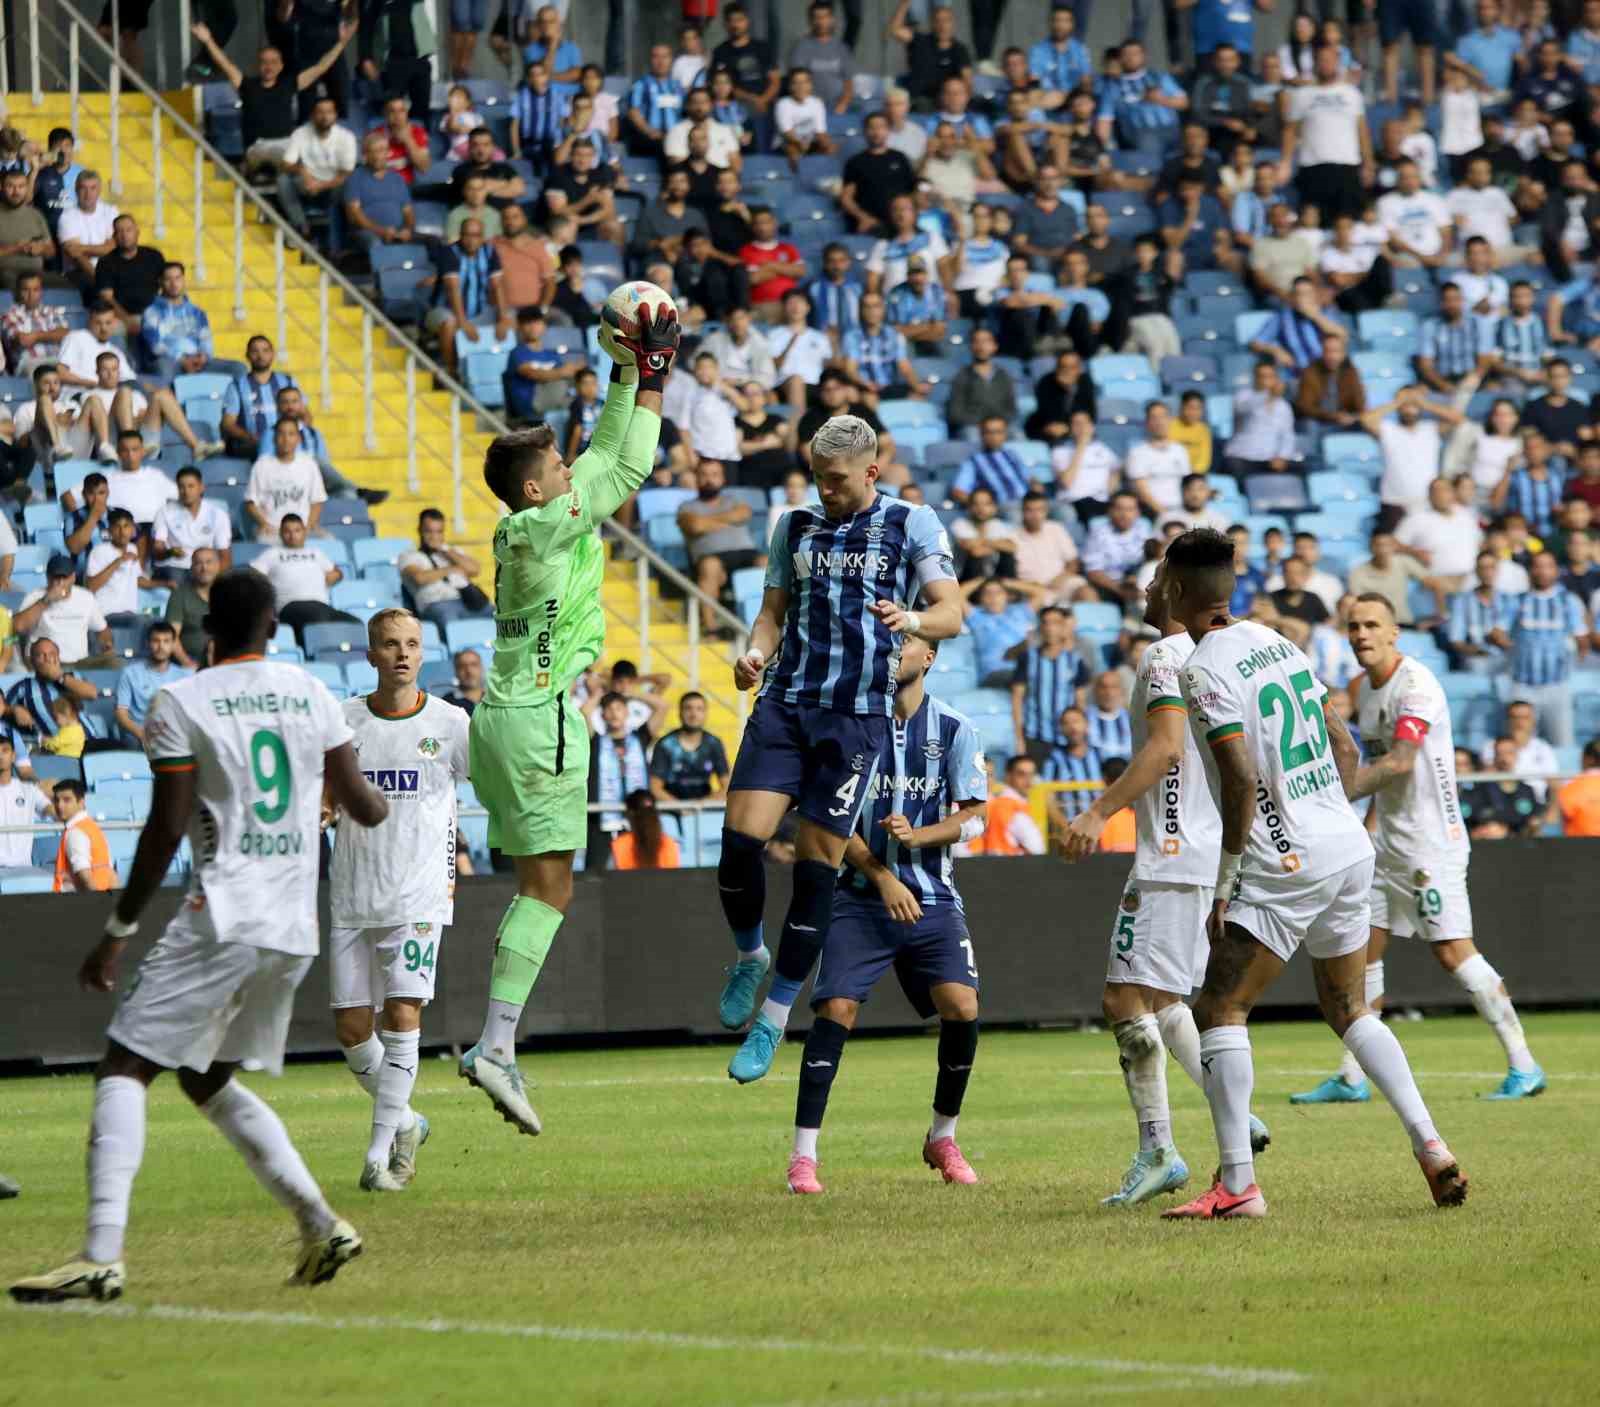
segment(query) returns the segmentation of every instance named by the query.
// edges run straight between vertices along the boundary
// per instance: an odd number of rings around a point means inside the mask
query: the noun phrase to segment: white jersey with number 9
[[[320,945],[316,902],[324,755],[352,738],[338,701],[320,681],[296,665],[255,658],[228,662],[162,688],[152,701],[146,724],[146,748],[154,773],[193,770],[196,775],[195,803],[188,830],[195,859],[188,903],[206,910],[218,941],[301,955],[315,955]]]

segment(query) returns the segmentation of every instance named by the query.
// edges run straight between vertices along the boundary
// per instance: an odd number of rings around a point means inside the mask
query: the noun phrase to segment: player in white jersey
[[[1399,627],[1390,601],[1379,593],[1359,596],[1348,617],[1349,639],[1366,676],[1359,680],[1359,729],[1372,762],[1358,771],[1350,796],[1373,796],[1377,859],[1365,977],[1366,1002],[1376,1008],[1384,996],[1383,961],[1390,935],[1426,940],[1440,965],[1462,986],[1503,1045],[1510,1069],[1491,1099],[1535,1097],[1546,1089],[1546,1077],[1532,1056],[1503,979],[1475,947],[1467,878],[1471,842],[1459,807],[1449,703],[1437,679],[1423,664],[1398,652]],[[1293,1103],[1363,1102],[1371,1098],[1368,1083],[1348,1052],[1338,1073],[1308,1092],[1290,1096]]]
[[[468,717],[464,710],[419,690],[416,683],[423,659],[420,621],[407,610],[389,607],[369,619],[367,657],[378,673],[378,687],[369,695],[348,700],[342,705],[364,776],[389,800],[389,817],[376,828],[339,825],[331,865],[330,989],[337,1037],[352,1074],[374,1100],[371,1130],[359,1185],[367,1191],[400,1191],[414,1178],[416,1154],[429,1135],[429,1122],[409,1107],[417,1074],[422,1007],[432,1000],[444,929],[453,919],[457,812],[456,784],[467,777]],[[374,1010],[382,1011],[382,1029],[374,1031]]]
[[[1255,1180],[1247,1120],[1253,1070],[1247,1026],[1250,1010],[1303,943],[1311,959],[1322,1012],[1403,1121],[1436,1205],[1457,1205],[1466,1195],[1467,1181],[1434,1128],[1398,1041],[1365,1003],[1363,981],[1374,858],[1371,841],[1345,796],[1360,759],[1342,719],[1324,706],[1325,694],[1305,656],[1292,643],[1262,625],[1232,619],[1228,606],[1235,587],[1231,539],[1209,529],[1188,531],[1170,545],[1165,559],[1171,612],[1197,643],[1180,675],[1181,690],[1223,825],[1214,899],[1207,925],[1212,950],[1194,1016],[1201,1033],[1201,1061],[1220,1152],[1220,1172],[1210,1191],[1163,1216],[1211,1219],[1264,1216],[1267,1205]]]
[[[154,782],[153,802],[127,880],[100,940],[79,969],[80,984],[99,993],[115,989],[119,960],[186,833],[194,846],[194,877],[177,913],[143,959],[108,1028],[108,1050],[97,1071],[88,1156],[87,1241],[79,1256],[57,1270],[12,1284],[10,1294],[22,1303],[117,1298],[124,1289],[123,1243],[133,1183],[144,1154],[147,1087],[164,1070],[176,1070],[182,1090],[242,1156],[265,1189],[297,1218],[303,1245],[289,1283],[322,1284],[362,1250],[358,1233],[332,1211],[273,1109],[232,1077],[241,1062],[281,1073],[294,993],[319,948],[316,904],[320,802],[325,777],[350,818],[374,826],[387,814],[385,799],[362,779],[338,703],[322,684],[299,667],[263,658],[276,623],[272,588],[263,575],[244,568],[224,574],[212,586],[206,625],[213,641],[213,666],[158,691],[144,725]]]
[[[1163,633],[1144,653],[1137,671],[1131,706],[1135,752],[1127,770],[1067,827],[1067,855],[1076,861],[1095,853],[1106,823],[1125,806],[1135,807],[1136,859],[1124,889],[1109,946],[1103,1010],[1115,1037],[1124,1078],[1138,1126],[1139,1148],[1117,1192],[1102,1200],[1105,1205],[1134,1205],[1186,1185],[1189,1173],[1172,1136],[1165,1070],[1168,1050],[1203,1091],[1199,1033],[1183,996],[1201,984],[1208,954],[1205,926],[1212,902],[1221,830],[1220,820],[1205,784],[1200,753],[1189,731],[1177,674],[1195,646],[1185,631],[1170,620],[1164,564],[1147,587],[1144,622]],[[1271,1140],[1265,1125],[1251,1115],[1252,1151],[1262,1152]]]

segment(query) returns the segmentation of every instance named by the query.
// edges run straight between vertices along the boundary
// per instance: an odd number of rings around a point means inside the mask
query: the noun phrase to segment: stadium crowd
[[[1164,8],[1170,72],[1149,63],[1137,10],[1127,42],[1091,54],[1072,6],[1041,7],[1034,42],[995,54],[994,6],[973,4],[970,50],[949,6],[900,4],[890,24],[905,65],[883,77],[857,63],[858,11],[816,2],[780,60],[737,3],[650,50],[642,74],[586,60],[553,5],[511,5],[489,42],[523,77],[429,85],[430,36],[406,7],[362,5],[361,24],[279,18],[247,74],[206,24],[195,24],[209,135],[397,318],[418,324],[477,397],[514,421],[551,420],[570,459],[586,445],[605,389],[595,333],[600,299],[625,275],[669,288],[692,335],[669,383],[658,472],[627,518],[656,550],[750,620],[775,519],[808,497],[808,440],[829,415],[859,414],[880,432],[883,488],[934,505],[947,522],[969,609],[969,632],[939,652],[937,681],[979,723],[996,766],[995,805],[980,853],[1044,849],[1025,800],[1035,780],[1079,784],[1051,801],[1059,816],[1083,808],[1131,748],[1126,698],[1140,650],[1139,600],[1167,541],[1192,525],[1227,530],[1237,543],[1235,612],[1272,624],[1311,653],[1343,714],[1358,672],[1342,628],[1354,594],[1382,590],[1406,627],[1404,647],[1441,673],[1474,769],[1577,781],[1469,784],[1463,797],[1474,836],[1600,831],[1588,799],[1600,770],[1600,672],[1586,670],[1600,598],[1600,289],[1593,259],[1600,236],[1600,4],[1511,7],[1483,0],[1458,34],[1423,7],[1380,2],[1360,25],[1301,13],[1280,50],[1260,44],[1249,8],[1203,0]],[[0,657],[11,779],[44,756],[124,754],[160,677],[201,659],[205,591],[218,570],[249,559],[275,581],[286,627],[276,645],[359,689],[362,618],[404,599],[428,622],[431,681],[470,705],[493,637],[476,557],[425,512],[416,545],[374,537],[360,489],[331,465],[310,404],[258,333],[224,360],[176,262],[142,242],[137,213],[112,208],[67,130],[0,133],[1,481],[20,515],[0,514]],[[666,840],[653,802],[707,797],[726,775],[726,754],[687,694],[678,731],[659,738],[670,680],[642,680],[622,662],[591,682],[598,748],[591,847],[633,864],[635,833]],[[470,73],[481,23],[448,34],[450,72]]]

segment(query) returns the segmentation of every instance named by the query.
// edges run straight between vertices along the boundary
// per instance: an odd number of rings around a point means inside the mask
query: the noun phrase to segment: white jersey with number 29
[[[1185,729],[1183,758],[1135,803],[1136,849],[1133,876],[1149,882],[1188,883],[1210,886],[1215,880],[1220,847],[1221,821],[1204,780],[1202,753],[1189,729]],[[1149,736],[1149,718],[1165,709],[1186,712],[1178,674],[1196,647],[1187,633],[1181,632],[1151,643],[1142,656],[1136,675],[1131,706],[1134,753],[1144,746]]]
[[[1181,676],[1182,693],[1196,740],[1201,745],[1209,787],[1220,808],[1221,789],[1214,748],[1244,744],[1249,750],[1258,778],[1254,821],[1246,844],[1242,874],[1295,874],[1310,880],[1343,870],[1374,854],[1367,833],[1347,800],[1330,745],[1324,711],[1325,691],[1306,656],[1283,636],[1252,621],[1241,621],[1205,634],[1190,656]]]
[[[352,730],[363,775],[388,799],[389,815],[378,827],[364,828],[347,821],[338,827],[331,868],[331,922],[335,928],[376,928],[418,923],[448,925],[453,919],[457,815],[456,782],[467,779],[468,717],[463,709],[423,692],[416,710],[398,717],[377,713],[365,696],[344,701],[344,718]]]
[[[188,830],[195,858],[188,903],[206,911],[218,941],[313,957],[320,947],[316,899],[325,754],[352,739],[338,702],[324,684],[298,665],[255,658],[227,662],[161,688],[152,702],[145,725],[146,749],[153,772],[192,771],[196,774],[195,803]]]

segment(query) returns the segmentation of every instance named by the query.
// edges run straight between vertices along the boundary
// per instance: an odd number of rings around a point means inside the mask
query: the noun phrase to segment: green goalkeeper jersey
[[[660,417],[652,411],[635,408],[635,383],[612,383],[588,449],[575,461],[570,492],[541,506],[507,515],[498,524],[494,536],[496,631],[493,663],[483,702],[498,707],[529,707],[565,693],[580,673],[597,661],[604,644],[605,626],[601,596],[605,551],[598,528],[651,473],[660,431]]]

